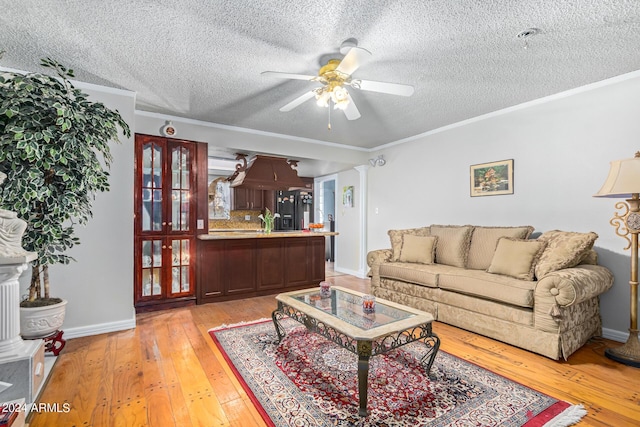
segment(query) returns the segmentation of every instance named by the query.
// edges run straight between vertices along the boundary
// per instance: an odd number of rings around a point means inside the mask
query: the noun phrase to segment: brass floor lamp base
[[[605,355],[609,358],[617,362],[630,366],[640,368],[640,343],[638,335],[639,331],[638,330],[630,329],[629,337],[627,341],[623,346],[614,348],[609,348],[605,350]]]

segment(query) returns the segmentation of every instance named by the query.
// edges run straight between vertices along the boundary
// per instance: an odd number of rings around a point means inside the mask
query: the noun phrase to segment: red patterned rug
[[[309,332],[300,324],[290,319],[283,319],[282,324],[288,332],[280,345],[275,345],[276,333],[271,319],[212,329],[209,333],[268,425],[277,427],[312,426],[421,426],[438,427],[451,426],[562,427],[577,423],[586,413],[583,407],[558,400],[441,351],[437,355],[429,378],[419,362],[425,347],[422,343],[409,344],[386,354],[372,357],[370,362],[368,407],[370,414],[366,419],[358,416],[357,356],[320,336]]]

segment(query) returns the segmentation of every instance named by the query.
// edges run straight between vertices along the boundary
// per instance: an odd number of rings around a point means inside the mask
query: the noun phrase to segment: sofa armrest
[[[382,263],[391,261],[392,249],[382,249],[370,251],[367,255],[367,263],[370,268],[368,274],[369,277],[373,277],[375,275],[379,275],[379,267]]]
[[[372,267],[374,263],[378,263],[387,262],[391,260],[392,250],[390,249],[382,249],[370,251],[367,255],[367,263],[369,267]]]
[[[579,265],[579,266],[560,270],[553,272],[547,275],[538,282],[535,291],[535,298],[552,298],[558,307],[567,307],[578,304],[597,296],[603,293],[612,287],[613,281],[613,275],[607,268],[599,265]]]
[[[607,268],[597,265],[580,265],[575,267],[560,270],[550,273],[538,282],[534,292],[534,323],[536,329],[554,333],[571,330],[582,327],[586,319],[598,314],[598,303],[592,300],[609,289],[613,283],[613,275]]]

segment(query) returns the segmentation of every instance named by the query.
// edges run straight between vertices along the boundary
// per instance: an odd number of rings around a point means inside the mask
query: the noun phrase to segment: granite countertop
[[[203,234],[196,236],[201,240],[215,240],[238,239],[261,238],[303,237],[326,236],[335,236],[340,234],[336,232],[320,231],[306,231],[302,230],[280,231],[274,231],[268,234],[267,234],[260,230],[240,229],[231,231],[227,229],[218,231],[214,229],[207,234]]]

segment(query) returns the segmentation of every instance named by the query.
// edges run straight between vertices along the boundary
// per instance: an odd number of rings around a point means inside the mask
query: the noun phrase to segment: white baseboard
[[[64,332],[63,339],[69,339],[101,334],[106,333],[132,329],[136,327],[136,320],[135,315],[131,319],[113,322],[70,328],[62,328]]]
[[[334,265],[334,271],[341,273],[350,275],[355,276],[359,278],[364,279],[368,278],[368,277],[365,272],[354,270],[342,268],[336,265]]]
[[[603,338],[604,338],[624,343],[625,342],[626,342],[629,337],[629,333],[606,328],[603,328]]]

